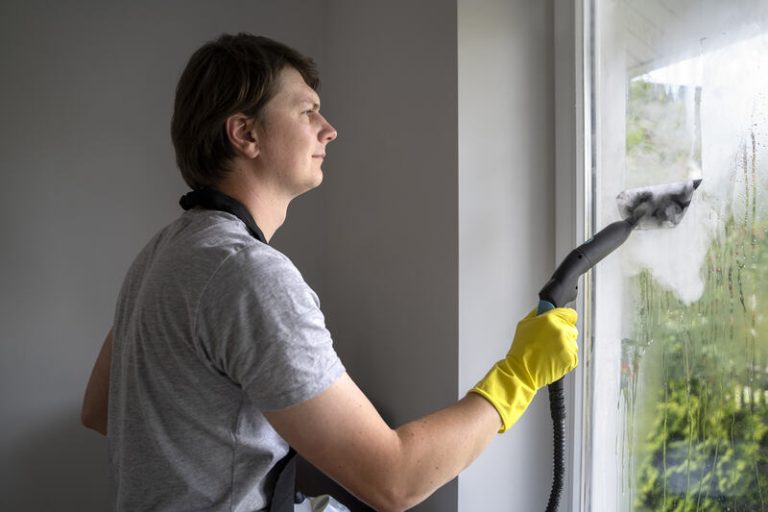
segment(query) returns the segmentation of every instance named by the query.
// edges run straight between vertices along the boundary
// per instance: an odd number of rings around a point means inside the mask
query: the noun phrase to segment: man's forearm
[[[401,488],[406,488],[409,498],[414,504],[422,501],[440,487],[455,477],[475,460],[487,445],[495,436],[501,425],[501,420],[496,410],[487,400],[476,394],[470,393],[454,405],[399,427],[396,432],[400,440],[404,459],[400,465]]]

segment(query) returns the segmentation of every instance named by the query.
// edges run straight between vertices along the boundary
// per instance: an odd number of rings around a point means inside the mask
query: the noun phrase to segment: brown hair
[[[286,45],[262,36],[240,33],[236,35],[225,34],[205,44],[192,55],[178,82],[171,126],[171,135],[176,155],[177,164],[186,183],[194,190],[214,186],[229,170],[230,161],[235,155],[226,134],[225,121],[230,115],[240,112],[250,117],[258,119],[265,105],[276,93],[276,82],[281,70],[287,66],[295,68],[311,88],[317,89],[320,83],[315,62]]]

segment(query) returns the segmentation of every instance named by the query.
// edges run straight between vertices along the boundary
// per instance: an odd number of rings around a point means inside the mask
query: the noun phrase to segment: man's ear
[[[235,113],[227,118],[225,122],[226,131],[229,141],[236,153],[240,156],[247,158],[255,158],[259,153],[259,144],[256,127],[256,120],[242,113]]]

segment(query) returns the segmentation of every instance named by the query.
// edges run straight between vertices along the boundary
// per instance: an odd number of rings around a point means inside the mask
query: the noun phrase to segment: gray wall
[[[456,401],[458,380],[458,249],[456,4],[442,0],[369,2],[333,0],[329,8],[326,84],[323,100],[340,136],[331,146],[325,187],[327,214],[325,296],[320,298],[338,349],[352,376],[391,425],[399,425]],[[456,482],[435,493],[419,510],[450,511],[456,508]]]
[[[553,251],[552,178],[551,2],[495,1],[444,0],[368,2],[350,0],[230,2],[140,2],[121,8],[96,2],[57,3],[21,0],[0,5],[0,112],[0,165],[6,186],[0,191],[1,275],[0,386],[0,508],[11,510],[105,510],[109,499],[104,439],[78,426],[80,401],[95,355],[110,324],[116,294],[127,266],[148,237],[178,213],[176,201],[185,188],[175,169],[168,131],[175,82],[184,63],[196,46],[220,33],[243,30],[272,36],[315,56],[321,66],[323,110],[341,135],[329,148],[324,186],[295,202],[273,243],[292,258],[319,295],[337,347],[350,373],[394,426],[453,402],[506,351],[516,321],[531,307],[540,283],[549,274]],[[437,511],[507,508],[513,496],[520,510],[538,509],[548,486],[549,423],[539,402],[512,432],[498,438],[473,468],[418,508]]]
[[[157,229],[178,215],[177,199],[185,190],[174,164],[169,127],[175,83],[186,59],[200,44],[224,31],[250,30],[283,39],[300,49],[323,57],[323,5],[312,2],[287,1],[233,2],[230,9],[202,1],[109,3],[21,1],[0,3],[0,167],[4,183],[0,191],[1,275],[0,334],[0,509],[18,511],[103,511],[108,509],[108,486],[105,441],[99,435],[78,426],[82,393],[97,352],[111,323],[116,296],[125,271],[138,250]]]

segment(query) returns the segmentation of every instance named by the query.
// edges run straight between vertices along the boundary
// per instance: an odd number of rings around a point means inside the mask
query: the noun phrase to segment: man
[[[241,33],[207,43],[192,56],[178,83],[171,131],[179,167],[192,192],[181,199],[186,212],[149,241],[130,268],[119,296],[114,322],[96,362],[83,403],[83,424],[107,435],[118,510],[262,510],[276,502],[285,489],[277,481],[289,446],[376,510],[404,510],[419,503],[469,465],[498,431],[504,432],[521,416],[537,389],[562,377],[577,365],[575,310],[558,308],[540,316],[530,315],[520,322],[511,349],[465,397],[452,406],[395,429],[389,427],[345,371],[332,346],[317,299],[290,261],[267,243],[284,220],[289,201],[320,184],[326,147],[338,134],[320,113],[317,72],[312,61],[278,42]]]

